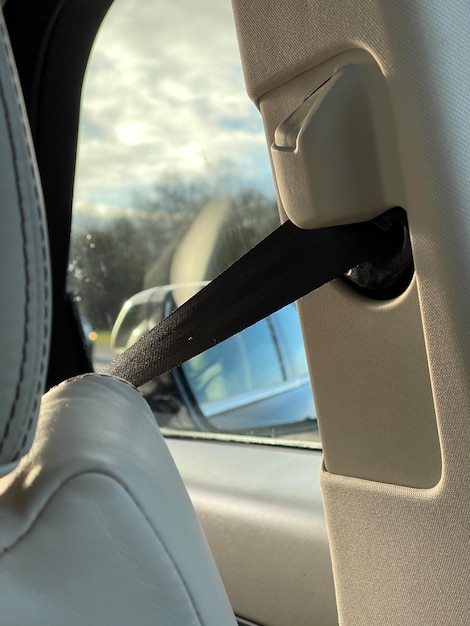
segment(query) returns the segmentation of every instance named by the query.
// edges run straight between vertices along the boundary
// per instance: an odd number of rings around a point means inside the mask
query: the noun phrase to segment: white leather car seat
[[[74,626],[93,625],[223,626],[236,624],[222,584],[185,489],[152,414],[136,389],[120,379],[90,374],[60,384],[44,397],[37,422],[47,363],[50,319],[49,266],[43,209],[27,125],[4,23],[0,14],[0,185],[2,208],[0,234],[0,266],[2,273],[2,304],[0,311],[0,484],[0,622],[3,626],[48,625]]]

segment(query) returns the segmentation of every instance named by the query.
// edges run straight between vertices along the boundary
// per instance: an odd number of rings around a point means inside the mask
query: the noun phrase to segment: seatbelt
[[[157,377],[261,320],[274,312],[361,264],[386,255],[392,244],[388,235],[391,214],[402,209],[391,209],[374,220],[352,224],[307,230],[299,228],[289,221],[285,222],[190,299],[175,310],[104,369],[103,373],[121,377],[137,387]]]

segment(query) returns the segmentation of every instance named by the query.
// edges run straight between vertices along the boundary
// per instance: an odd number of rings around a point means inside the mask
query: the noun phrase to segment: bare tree
[[[186,183],[176,178],[171,178],[164,184],[157,184],[150,193],[136,197],[135,217],[106,220],[98,227],[74,234],[72,238],[69,271],[69,287],[78,301],[81,309],[95,327],[101,329],[111,328],[120,309],[128,298],[144,288],[169,282],[169,272],[173,255],[179,241],[198,213],[210,199],[213,188],[206,181]],[[242,189],[229,195],[230,210],[226,219],[223,223],[209,265],[207,279],[213,278],[277,226],[278,220],[275,200],[255,189]]]

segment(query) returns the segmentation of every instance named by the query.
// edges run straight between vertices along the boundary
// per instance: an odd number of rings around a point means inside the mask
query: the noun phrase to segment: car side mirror
[[[291,304],[274,314],[186,362],[170,374],[174,385],[166,385],[185,406],[190,419],[183,427],[198,430],[266,436],[272,436],[316,430],[317,422],[299,322],[295,305]],[[175,291],[179,293],[179,301],[183,294],[192,295],[195,287],[169,285],[150,289],[135,295],[126,302],[118,316],[112,332],[111,346],[116,356],[129,347],[176,307]],[[149,385],[141,389],[154,409],[162,404],[162,385]],[[175,426],[170,419],[167,424],[170,428]],[[204,284],[197,284],[199,290]]]

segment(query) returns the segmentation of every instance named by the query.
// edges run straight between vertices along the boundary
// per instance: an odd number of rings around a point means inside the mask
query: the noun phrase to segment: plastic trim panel
[[[236,614],[264,626],[331,626],[337,623],[336,607],[327,535],[318,481],[322,457],[320,452],[209,441],[166,439],[204,529]]]

